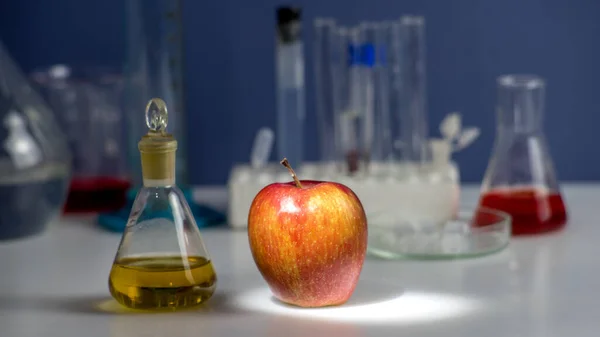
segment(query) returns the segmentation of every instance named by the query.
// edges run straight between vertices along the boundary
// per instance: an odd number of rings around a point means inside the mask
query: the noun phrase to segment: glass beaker
[[[552,161],[543,132],[542,119],[544,111],[545,93],[545,80],[535,75],[504,75],[497,79],[497,127],[494,149],[482,185],[481,206],[497,209],[509,213],[512,217],[512,235],[538,234],[563,228],[567,220],[567,215]]]
[[[128,126],[128,146],[130,170],[134,173],[133,179],[136,187],[142,186],[141,165],[137,142],[146,132],[145,125],[138,118],[139,107],[144,105],[151,97],[162,97],[174,113],[169,122],[168,131],[178,135],[180,142],[180,147],[177,153],[177,179],[178,183],[184,191],[189,187],[188,174],[185,120],[187,113],[184,103],[184,82],[182,4],[182,0],[132,0],[126,2],[127,49],[125,71],[125,85],[126,99],[125,104]]]
[[[73,67],[66,65],[54,65],[48,68],[36,71],[31,74],[31,78],[57,115],[58,120],[66,134],[73,157],[73,171],[67,200],[64,208],[67,213],[114,211],[124,206],[126,202],[126,193],[130,186],[129,176],[127,172],[122,99],[123,95],[123,77],[118,73],[108,68],[98,67]]]
[[[0,143],[0,200],[0,240],[24,237],[41,232],[52,219],[58,214],[65,200],[70,173],[71,157],[66,140],[51,109],[30,85],[27,79],[0,42]]]

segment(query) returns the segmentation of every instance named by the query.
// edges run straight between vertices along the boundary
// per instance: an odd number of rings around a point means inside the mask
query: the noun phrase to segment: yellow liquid
[[[112,295],[117,301],[128,308],[145,310],[158,309],[182,309],[194,307],[203,303],[213,295],[216,287],[216,274],[210,260],[202,257],[190,257],[172,256],[160,257],[135,257],[119,259],[113,265],[109,279],[109,288]]]

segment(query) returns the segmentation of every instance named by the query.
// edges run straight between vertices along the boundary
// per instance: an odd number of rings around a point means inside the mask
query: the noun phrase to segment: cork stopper
[[[175,162],[177,146],[177,142],[173,136],[165,132],[168,121],[168,114],[166,105],[164,101],[158,98],[154,98],[146,105],[146,124],[149,129],[148,133],[142,137],[138,144],[138,148],[140,152],[143,181],[144,186],[149,187],[160,187],[175,185]]]

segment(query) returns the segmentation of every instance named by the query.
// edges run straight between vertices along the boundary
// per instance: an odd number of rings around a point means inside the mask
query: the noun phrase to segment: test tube
[[[375,24],[363,22],[357,28],[359,43],[358,41],[359,49],[358,51],[360,59],[357,69],[358,76],[354,78],[353,85],[354,90],[352,94],[357,108],[358,117],[357,120],[357,130],[359,141],[359,146],[366,162],[364,167],[368,169],[368,161],[372,160],[374,125],[375,120],[374,101],[375,90],[374,85],[375,49],[372,26]]]
[[[314,22],[314,32],[315,36],[314,53],[315,83],[315,89],[316,109],[318,121],[319,143],[320,161],[327,164],[335,164],[340,160],[338,128],[335,121],[334,102],[334,87],[333,82],[334,72],[334,68],[339,65],[336,56],[337,28],[335,20],[324,18],[317,18]]]
[[[360,31],[356,28],[339,27],[336,32],[335,51],[335,64],[333,76],[334,100],[335,121],[339,131],[339,149],[342,155],[344,165],[341,168],[344,173],[354,174],[363,166],[364,156],[359,137],[359,131],[362,115],[362,87],[360,41]]]
[[[362,92],[362,109],[363,116],[361,128],[362,134],[362,144],[368,154],[369,162],[383,162],[390,159],[392,152],[390,117],[389,72],[386,60],[386,48],[390,27],[387,22],[365,22],[359,26],[362,44],[361,50],[362,54],[362,72],[361,76]]]
[[[391,48],[400,67],[393,75],[395,79],[394,92],[398,99],[394,105],[394,114],[399,125],[394,136],[395,145],[401,144],[401,156],[404,160],[417,163],[425,162],[429,157],[427,144],[428,140],[428,133],[426,105],[426,80],[425,57],[425,25],[424,18],[417,16],[402,16],[397,24],[393,24],[392,33],[392,40],[395,41]]]
[[[304,141],[305,99],[304,63],[303,43],[301,37],[301,12],[300,8],[280,7],[277,10],[276,70],[277,80],[277,120],[276,143],[279,158],[286,158],[293,166],[300,167],[303,161]]]

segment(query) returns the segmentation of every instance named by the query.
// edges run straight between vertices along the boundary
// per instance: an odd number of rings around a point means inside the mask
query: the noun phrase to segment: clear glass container
[[[385,213],[397,224],[399,233],[392,228],[378,228],[378,235],[387,230],[390,237],[403,234],[402,229],[406,223],[424,226],[422,236],[412,235],[418,240],[427,237],[430,224],[441,224],[453,219],[458,209],[460,185],[458,166],[451,160],[451,153],[456,149],[453,142],[461,132],[461,126],[455,127],[451,137],[435,140],[429,138],[427,111],[426,79],[425,20],[422,16],[406,15],[387,21],[364,21],[352,26],[338,25],[334,19],[316,19],[314,25],[315,33],[316,95],[319,133],[323,162],[301,168],[302,175],[317,180],[330,180],[340,182],[351,188],[361,199],[371,225],[375,226],[380,214]],[[398,249],[403,247],[378,246],[379,240],[373,240],[368,244],[375,250]],[[420,246],[420,242],[414,242],[413,247]]]
[[[66,198],[71,169],[71,155],[64,135],[56,120],[53,112],[42,98],[29,83],[27,78],[12,59],[2,43],[0,43],[0,123],[0,143],[0,200],[0,239],[11,239],[23,237],[42,232],[48,223],[59,214]]]
[[[382,166],[394,166],[399,162],[416,166],[431,163],[431,155],[429,147],[426,96],[425,20],[421,17],[407,15],[392,21],[365,22],[349,27],[338,25],[334,19],[319,18],[314,21],[315,43],[315,82],[319,134],[321,150],[320,159],[327,163],[335,162],[342,173],[361,176],[377,173]]]
[[[387,259],[451,259],[475,257],[487,255],[501,251],[509,244],[511,229],[511,218],[509,214],[488,208],[480,207],[472,211],[466,210],[461,211],[454,217],[446,221],[437,222],[427,221],[409,221],[394,216],[394,212],[384,212],[368,215],[369,227],[369,237],[368,252],[372,255]]]
[[[122,231],[126,225],[128,213],[132,206],[139,188],[143,186],[140,163],[140,154],[137,147],[138,141],[146,132],[146,127],[139,117],[139,107],[144,105],[151,97],[161,97],[169,106],[173,114],[170,119],[167,131],[177,135],[179,141],[176,170],[177,180],[196,219],[200,222],[206,217],[206,209],[195,203],[189,179],[187,136],[187,121],[188,112],[185,102],[185,68],[183,50],[184,29],[182,20],[183,6],[182,0],[133,0],[124,2],[126,18],[125,24],[127,37],[124,77],[125,106],[128,164],[133,187],[127,192],[127,204],[118,211],[99,214],[98,224],[111,231]]]
[[[359,27],[340,27],[337,32],[337,40],[334,47],[337,51],[333,52],[337,62],[332,75],[334,80],[334,107],[338,130],[340,157],[343,161],[339,167],[344,174],[354,175],[366,171],[368,160],[368,153],[364,148],[362,141],[365,129],[365,113],[363,109],[364,90],[367,90],[368,83],[362,81],[363,70],[361,48],[361,37]]]
[[[50,106],[56,112],[59,123],[66,134],[73,157],[73,168],[68,197],[64,208],[67,213],[114,211],[124,206],[126,202],[126,194],[131,184],[128,172],[123,107],[123,79],[120,73],[107,67],[75,67],[59,64],[33,72],[30,77]]]
[[[127,119],[129,162],[135,186],[141,186],[142,182],[139,153],[137,149],[137,141],[146,133],[146,127],[138,117],[139,107],[144,105],[151,97],[161,97],[167,103],[174,115],[168,126],[168,131],[178,135],[179,143],[179,149],[177,153],[177,178],[179,186],[185,190],[189,183],[188,178],[186,117],[183,45],[182,0],[132,0],[124,2],[126,13],[126,29],[127,37],[125,71],[125,90],[126,96],[125,107]]]
[[[279,158],[287,157],[293,165],[301,166],[304,159],[304,145],[305,141],[304,128],[306,114],[305,109],[304,46],[302,39],[302,27],[301,8],[279,7],[277,11],[277,23],[276,56],[277,114],[276,145]]]
[[[147,107],[146,114],[147,134],[141,138],[138,144],[140,154],[143,185],[138,191],[109,276],[109,288],[112,295],[119,303],[128,308],[144,310],[173,310],[194,307],[206,302],[214,293],[217,280],[215,270],[189,206],[182,192],[175,184],[175,160],[178,143],[171,134],[167,133],[168,116],[166,106],[161,99],[152,99]]]
[[[393,134],[396,148],[400,149],[396,157],[402,160],[417,163],[422,163],[431,160],[428,143],[428,133],[426,83],[425,21],[422,16],[403,16],[400,21],[392,26],[392,33],[394,37],[393,41],[402,41],[397,45],[392,45],[392,53],[396,54],[396,60],[400,63],[394,78],[398,79],[393,87],[395,91],[393,95],[398,99],[395,103],[393,113],[397,117],[393,124],[400,127]]]
[[[339,61],[335,54],[338,51],[335,46],[337,39],[337,26],[334,19],[318,18],[314,22],[314,67],[316,109],[319,144],[319,160],[330,167],[335,167],[336,162],[340,161],[339,144],[340,139],[338,135],[339,129],[337,123],[334,108],[334,82],[333,73],[338,65]]]
[[[390,100],[390,64],[387,56],[389,52],[390,34],[392,22],[365,22],[359,25],[361,45],[361,50],[363,61],[361,78],[363,83],[362,94],[363,98],[362,107],[364,114],[364,128],[362,140],[362,146],[368,154],[368,161],[378,163],[387,162],[392,159],[392,137],[390,124],[391,120]]]
[[[497,127],[494,147],[482,185],[480,205],[486,207],[497,209],[511,214],[513,220],[512,235],[538,234],[558,230],[564,227],[567,221],[567,211],[560,190],[552,159],[546,141],[542,126],[545,98],[545,80],[536,75],[505,75],[498,78],[497,85]]]

